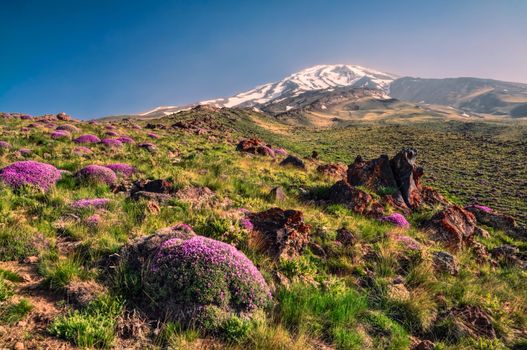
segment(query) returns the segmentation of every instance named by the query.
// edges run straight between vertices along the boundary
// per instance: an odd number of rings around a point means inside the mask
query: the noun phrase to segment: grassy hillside
[[[72,121],[8,118],[0,119],[1,140],[10,144],[1,150],[0,167],[28,159],[53,165],[64,171],[59,181],[46,192],[27,186],[16,188],[0,184],[0,344],[10,348],[21,342],[27,348],[229,349],[407,349],[427,339],[438,349],[519,349],[527,347],[526,270],[514,265],[499,265],[478,261],[475,252],[468,248],[452,253],[459,263],[459,272],[454,275],[433,271],[432,255],[447,248],[431,240],[418,224],[435,214],[436,207],[407,216],[411,226],[406,229],[354,213],[342,204],[327,205],[319,200],[338,179],[325,176],[315,170],[319,164],[337,161],[349,164],[359,154],[370,159],[384,153],[393,155],[403,146],[415,146],[419,151],[418,162],[426,167],[425,181],[458,203],[479,202],[526,220],[527,127],[519,125],[456,122],[349,124],[333,129],[315,129],[289,126],[255,111],[196,109],[158,120],[87,123]],[[197,234],[233,245],[253,262],[272,291],[272,302],[252,315],[233,316],[217,324],[188,326],[168,318],[157,319],[137,305],[149,300],[135,300],[139,278],[128,271],[118,269],[113,261],[126,243],[181,222],[190,225]],[[274,207],[302,211],[305,224],[310,225],[309,242],[299,256],[288,259],[273,259],[253,242],[251,230],[243,221],[243,212],[256,213]],[[255,136],[302,158],[317,150],[320,160],[305,160],[306,170],[280,166],[283,156],[271,157],[244,154],[235,150],[239,139]],[[165,179],[173,183],[177,193],[166,201],[134,200],[118,187],[139,179]],[[130,178],[121,175],[113,186],[80,179],[74,173],[88,165],[105,165],[122,162],[137,168]],[[489,337],[461,322],[455,310],[477,308],[489,316],[495,336]],[[487,227],[490,236],[476,238],[488,250],[508,243],[527,253],[527,243]],[[136,142],[114,146],[108,143],[77,144],[71,140],[84,134],[128,136]],[[54,128],[65,124],[73,126],[71,134],[54,140],[50,135]],[[106,198],[100,208],[79,206],[75,200]],[[345,227],[354,237],[352,244],[343,244],[337,231]],[[279,200],[268,193],[277,186],[284,188],[285,200]],[[151,143],[150,147],[138,147],[143,142]],[[405,242],[418,245],[412,249]]]

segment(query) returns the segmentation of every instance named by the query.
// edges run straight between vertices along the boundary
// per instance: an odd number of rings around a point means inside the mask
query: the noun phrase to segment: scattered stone
[[[195,186],[191,186],[183,189],[178,190],[176,194],[176,198],[182,201],[189,203],[192,207],[197,208],[209,208],[215,205],[217,201],[216,193],[207,187]]]
[[[495,259],[501,264],[505,266],[516,266],[523,269],[527,269],[527,255],[520,253],[520,251],[517,247],[509,245],[503,245],[498,247],[494,248],[490,251],[491,256]]]
[[[472,213],[475,217],[478,223],[484,225],[491,227],[498,230],[501,230],[510,235],[517,237],[522,236],[521,229],[513,217],[498,212],[488,207],[479,205],[475,205],[470,205],[465,207],[465,211],[466,210]]]
[[[285,201],[287,196],[286,195],[283,188],[281,186],[277,186],[272,189],[271,190],[269,193],[269,197],[271,200],[280,202]]]
[[[421,341],[417,341],[411,348],[411,350],[433,350],[435,349],[435,345],[432,341],[428,340],[423,340]]]
[[[480,306],[468,306],[468,305],[450,309],[448,313],[441,319],[449,319],[451,326],[455,328],[450,330],[449,334],[454,335],[460,338],[464,336],[468,336],[474,338],[484,337],[489,338],[496,338],[496,332],[493,326],[492,319]]]
[[[311,156],[312,159],[318,159],[319,155],[317,151],[315,150],[313,150]]]
[[[432,260],[434,269],[438,272],[445,273],[452,275],[457,275],[459,272],[459,265],[456,258],[451,254],[447,252],[442,251],[433,252]]]
[[[355,245],[357,243],[357,239],[353,233],[347,229],[345,228],[341,228],[337,230],[336,240],[346,247]]]
[[[304,223],[302,212],[294,210],[283,210],[279,208],[272,208],[265,211],[248,215],[253,225],[253,241],[257,247],[266,252],[273,257],[277,259],[285,259],[297,256],[301,253],[308,242],[311,226]]]
[[[291,155],[290,155],[280,162],[280,166],[290,166],[295,167],[301,169],[306,169],[306,167],[303,161],[299,158],[295,156]]]
[[[275,155],[273,150],[270,145],[265,144],[264,142],[258,139],[246,139],[248,140],[243,140],[239,142],[236,148],[237,151],[254,154],[260,155],[269,156],[274,158]]]

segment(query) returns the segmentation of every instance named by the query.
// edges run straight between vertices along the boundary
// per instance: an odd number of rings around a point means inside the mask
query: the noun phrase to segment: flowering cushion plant
[[[106,167],[98,165],[88,165],[77,172],[76,176],[82,180],[91,181],[97,183],[102,183],[110,185],[117,183],[117,177],[114,171]]]
[[[100,138],[95,135],[91,134],[84,134],[86,135],[82,135],[73,140],[74,142],[79,143],[97,143],[101,142]]]
[[[0,170],[0,177],[2,181],[13,188],[18,188],[24,185],[30,185],[35,186],[44,190],[48,190],[61,178],[61,174],[59,170],[53,166],[49,164],[32,161],[18,161]]]

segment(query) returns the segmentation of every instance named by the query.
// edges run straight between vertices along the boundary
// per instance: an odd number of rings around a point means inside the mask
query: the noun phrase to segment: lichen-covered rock
[[[308,242],[311,226],[304,223],[302,212],[294,210],[283,210],[279,208],[272,208],[265,211],[248,215],[249,218],[253,225],[253,240],[260,249],[277,259],[286,259],[297,256],[301,253]]]

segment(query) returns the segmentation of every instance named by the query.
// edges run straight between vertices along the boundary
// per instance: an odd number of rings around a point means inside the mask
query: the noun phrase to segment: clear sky
[[[200,1],[40,0],[0,0],[0,111],[23,112],[37,115],[65,111],[79,118],[141,112],[160,105],[175,105],[231,95],[264,83],[278,80],[291,73],[316,64],[337,63],[357,64],[401,75],[429,77],[474,76],[527,83],[527,0],[429,0],[305,1],[289,0]]]

